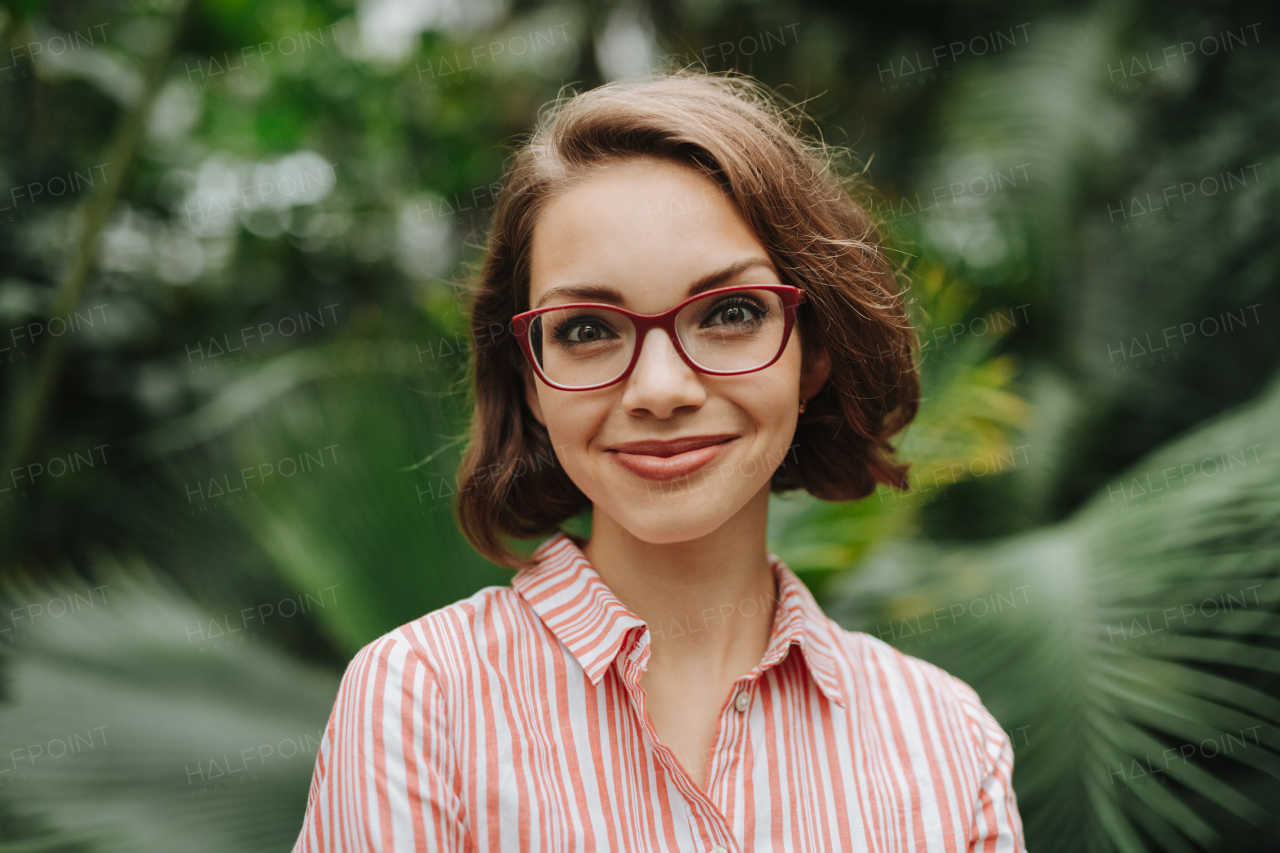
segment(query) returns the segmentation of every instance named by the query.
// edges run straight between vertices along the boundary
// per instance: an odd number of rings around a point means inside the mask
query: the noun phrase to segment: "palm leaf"
[[[905,493],[882,486],[864,501],[825,504],[803,492],[774,497],[770,511],[769,538],[771,549],[788,555],[788,564],[818,593],[826,580],[856,564],[873,544],[914,532],[917,513],[949,484],[1021,467],[1025,453],[1016,446],[1015,435],[1030,417],[1030,408],[1012,388],[1016,370],[1013,356],[993,354],[1012,327],[1005,322],[988,324],[989,334],[963,336],[944,346],[922,334],[920,367],[923,395],[919,414],[904,433],[898,448],[901,458],[911,460],[910,487]],[[972,299],[964,284],[947,275],[941,266],[925,266],[912,283],[913,303],[933,326],[945,328],[954,322],[970,319],[967,314]]]
[[[299,593],[335,588],[340,606],[314,610],[317,621],[333,647],[346,657],[382,633],[467,596],[484,586],[507,583],[510,573],[483,560],[463,539],[453,519],[454,475],[460,456],[458,396],[447,391],[447,377],[462,368],[464,353],[451,348],[440,366],[441,339],[434,339],[435,360],[419,357],[426,344],[353,342],[296,351],[234,379],[200,411],[147,437],[144,445],[167,460],[171,482],[165,486],[192,513],[207,517],[224,512],[266,557],[284,586]]]
[[[316,754],[338,685],[335,673],[299,663],[277,650],[266,636],[236,622],[238,615],[205,611],[145,567],[105,562],[93,581],[9,582],[3,596],[6,614],[20,612],[2,656],[6,699],[0,708],[5,747],[0,807],[13,821],[0,850],[89,849],[96,851],[181,850],[283,850],[297,837]],[[211,639],[213,625],[234,631]]]
[[[1280,672],[1280,618],[1280,456],[1274,448],[1274,425],[1280,416],[1280,380],[1249,406],[1224,414],[1145,458],[1062,524],[976,547],[914,541],[884,547],[834,589],[825,606],[835,619],[937,664],[973,685],[1016,742],[1018,796],[1031,850],[1191,850],[1221,841],[1221,812],[1260,827],[1269,813],[1241,787],[1250,782],[1243,768],[1280,779],[1280,703],[1267,689],[1264,674]]]

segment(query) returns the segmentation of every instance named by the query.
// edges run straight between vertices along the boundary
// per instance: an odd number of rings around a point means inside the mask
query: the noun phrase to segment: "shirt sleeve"
[[[983,775],[973,806],[972,830],[968,847],[969,853],[1027,853],[1020,816],[1012,783],[1013,747],[1008,735],[981,702],[976,692],[965,682],[955,679],[958,692],[980,751],[984,767]]]
[[[447,734],[444,697],[433,669],[410,641],[395,631],[362,648],[345,671],[319,751],[308,798],[307,812],[293,853],[383,853],[421,851],[457,853],[474,850],[461,797],[461,778]]]

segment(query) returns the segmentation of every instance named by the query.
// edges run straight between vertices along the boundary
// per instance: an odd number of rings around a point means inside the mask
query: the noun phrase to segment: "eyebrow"
[[[573,297],[577,299],[616,305],[621,305],[626,301],[620,292],[608,286],[583,284],[585,285],[566,285],[553,288],[542,295],[535,308],[543,307],[551,297],[560,296]],[[766,267],[773,271],[772,262],[762,256],[744,259],[699,278],[687,289],[686,298],[714,289],[743,272],[756,267]]]

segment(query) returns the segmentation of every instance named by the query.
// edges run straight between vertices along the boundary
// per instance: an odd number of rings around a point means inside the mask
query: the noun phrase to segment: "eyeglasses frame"
[[[788,343],[795,323],[796,308],[807,299],[803,289],[790,285],[778,284],[745,284],[713,289],[688,298],[667,311],[656,314],[642,314],[606,303],[592,302],[557,304],[521,313],[512,318],[512,329],[526,358],[542,382],[555,389],[569,391],[588,391],[601,389],[621,382],[629,377],[638,361],[646,337],[651,329],[658,328],[664,330],[676,351],[687,365],[696,372],[716,376],[739,375],[756,372],[770,366],[780,358]],[[784,331],[778,352],[766,363],[750,369],[733,371],[721,371],[706,369],[695,363],[681,344],[675,323],[677,314],[689,304],[719,294],[745,290],[766,290],[777,293],[783,302]],[[601,308],[621,314],[629,318],[635,327],[637,338],[630,362],[620,375],[609,382],[588,386],[566,386],[550,380],[544,373],[533,352],[530,336],[533,320],[543,313],[572,308]]]

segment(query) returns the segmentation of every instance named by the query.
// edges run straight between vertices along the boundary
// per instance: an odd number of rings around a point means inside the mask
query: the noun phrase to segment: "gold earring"
[[[799,413],[803,413],[805,410],[807,400],[801,399],[799,405]]]

